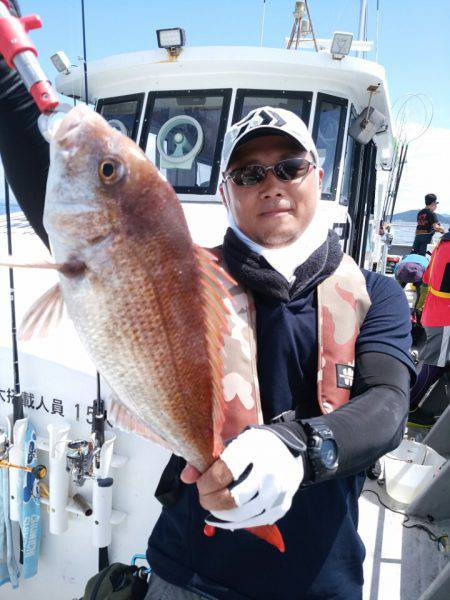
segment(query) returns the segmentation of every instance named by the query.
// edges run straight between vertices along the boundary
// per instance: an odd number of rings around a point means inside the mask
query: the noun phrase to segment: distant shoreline
[[[417,219],[417,213],[422,209],[420,208],[416,210],[416,209],[394,214],[392,220],[395,221],[409,222],[416,223]],[[445,214],[435,213],[439,221],[444,222],[450,222],[450,214]]]

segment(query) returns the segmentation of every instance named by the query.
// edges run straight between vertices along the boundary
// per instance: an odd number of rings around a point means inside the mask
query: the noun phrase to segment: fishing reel
[[[100,451],[100,448],[94,448],[92,441],[82,440],[75,440],[68,443],[68,450],[66,454],[66,471],[70,473],[74,482],[78,487],[82,487],[84,484],[86,479],[95,479],[93,472],[93,463],[96,456]]]
[[[68,450],[66,454],[66,471],[70,473],[75,484],[79,487],[83,486],[86,479],[98,479],[94,473],[94,467],[99,470],[100,466],[100,457],[102,446],[104,442],[104,423],[106,419],[106,412],[103,400],[98,399],[93,401],[93,419],[92,423],[93,441],[83,440],[75,440],[68,443]]]

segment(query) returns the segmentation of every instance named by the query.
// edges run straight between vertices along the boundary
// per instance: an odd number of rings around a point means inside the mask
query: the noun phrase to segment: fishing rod
[[[394,212],[397,198],[401,180],[405,163],[406,163],[406,158],[409,144],[405,143],[402,147],[400,155],[399,163],[395,185],[392,196],[392,203],[390,217],[389,221],[392,222]]]
[[[13,365],[14,383],[13,406],[13,424],[18,420],[24,417],[22,400],[20,386],[19,363],[18,356],[16,315],[15,296],[15,289],[13,268],[9,268],[10,305],[11,321],[11,333],[12,343]],[[5,205],[7,232],[7,241],[8,255],[12,256],[12,232],[10,208],[10,197],[9,186],[5,176],[4,181]]]
[[[14,273],[12,268],[9,268],[10,307],[11,321],[11,331],[13,364],[14,386],[14,392],[12,400],[13,406],[13,421],[10,434],[11,438],[9,443],[14,443],[14,424],[24,417],[23,406],[20,385],[19,364],[17,338],[16,312],[15,299],[15,292]],[[12,232],[10,206],[10,198],[9,187],[5,175],[4,179],[5,207],[7,230],[7,241],[8,255],[12,256]],[[19,527],[19,562],[23,565],[23,537],[21,529]]]

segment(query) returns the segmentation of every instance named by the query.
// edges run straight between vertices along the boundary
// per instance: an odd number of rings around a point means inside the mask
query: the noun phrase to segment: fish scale
[[[75,322],[85,322],[81,335],[97,360],[96,364],[122,402],[146,421],[152,424],[152,429],[168,441],[199,468],[205,469],[205,462],[211,462],[212,448],[202,450],[207,458],[197,456],[198,452],[185,447],[178,441],[183,438],[185,444],[199,446],[192,438],[192,432],[189,427],[192,411],[186,410],[180,399],[185,397],[185,403],[192,406],[195,401],[190,398],[186,383],[193,379],[199,380],[198,370],[193,372],[191,359],[186,365],[186,341],[181,323],[192,322],[192,313],[184,315],[176,311],[177,324],[170,329],[171,315],[169,306],[165,312],[153,310],[149,319],[146,305],[168,305],[167,298],[157,302],[158,286],[139,267],[139,261],[127,261],[133,275],[132,286],[121,277],[111,286],[111,279],[107,280],[108,294],[100,293],[99,286],[92,285],[92,299],[88,300],[83,289],[83,298],[78,298],[76,294],[65,293],[69,297],[68,310]],[[98,318],[98,314],[108,325],[101,336],[95,333],[99,328]],[[113,306],[107,301],[112,290],[116,290],[117,297]],[[199,346],[199,331],[195,330],[194,345]],[[196,385],[191,394],[200,395],[201,385]],[[206,425],[195,422],[195,433]],[[113,254],[124,255],[123,249],[118,247]],[[138,299],[143,296],[147,299],[144,306]],[[211,406],[206,405],[206,414],[211,415]],[[85,315],[80,314],[79,306],[84,308]],[[212,423],[210,417],[208,425],[212,429]],[[107,300],[100,304],[99,298]],[[204,384],[205,391],[212,396]],[[211,375],[206,371],[206,378]],[[173,427],[178,427],[173,434]]]
[[[174,237],[171,231],[156,236],[151,227],[139,228],[137,232],[130,230],[126,211],[116,211],[115,222],[126,221],[106,247],[107,251],[96,254],[90,251],[87,256],[83,247],[72,249],[72,253],[86,262],[88,269],[85,276],[86,282],[80,286],[78,279],[62,278],[61,285],[70,316],[77,325],[79,332],[97,367],[122,402],[142,419],[150,424],[150,428],[201,471],[213,461],[212,384],[213,375],[209,363],[208,350],[204,337],[203,312],[197,262],[185,222],[184,226],[185,244],[180,244],[180,226]],[[174,193],[176,220],[183,223],[184,216]],[[158,176],[158,186],[165,185]],[[151,211],[151,198],[146,200]]]

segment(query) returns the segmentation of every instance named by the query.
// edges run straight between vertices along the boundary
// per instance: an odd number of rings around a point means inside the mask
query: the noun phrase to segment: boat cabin
[[[88,96],[98,112],[114,126],[137,142],[174,187],[182,203],[195,241],[205,245],[215,245],[221,241],[226,224],[226,217],[218,191],[220,180],[220,158],[225,131],[229,125],[241,119],[252,109],[263,106],[281,107],[293,111],[305,121],[316,143],[324,176],[320,210],[342,239],[343,246],[363,267],[372,268],[377,259],[373,231],[379,215],[377,210],[385,193],[387,176],[382,169],[389,169],[392,153],[392,127],[384,69],[378,64],[348,55],[339,61],[330,53],[247,47],[184,48],[176,57],[163,49],[113,56],[88,64]],[[369,141],[363,144],[349,134],[349,129],[367,106],[382,115],[384,121]],[[75,99],[85,97],[83,69],[76,67],[57,77],[58,91]]]

